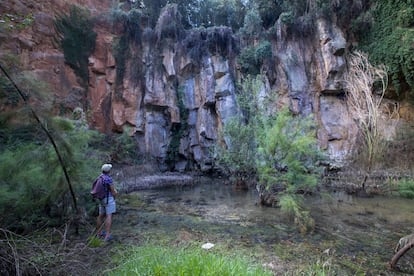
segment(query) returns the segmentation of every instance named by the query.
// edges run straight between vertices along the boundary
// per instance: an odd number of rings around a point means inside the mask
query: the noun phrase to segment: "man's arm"
[[[114,184],[110,185],[109,186],[110,190],[112,195],[114,196],[112,197],[116,197],[118,193],[117,192],[114,186]]]

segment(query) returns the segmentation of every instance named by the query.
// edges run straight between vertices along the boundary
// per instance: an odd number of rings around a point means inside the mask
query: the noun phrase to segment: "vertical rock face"
[[[235,96],[237,79],[239,75],[234,47],[236,39],[230,28],[220,27],[204,30],[191,30],[163,38],[163,24],[171,24],[163,14],[154,32],[158,38],[129,45],[132,55],[127,57],[125,68],[125,77],[119,81],[116,75],[118,65],[113,54],[114,40],[123,34],[103,19],[103,14],[108,12],[111,2],[102,0],[77,1],[77,4],[87,6],[98,19],[95,28],[97,35],[95,51],[89,58],[89,86],[87,91],[79,84],[74,73],[64,62],[64,54],[54,45],[53,12],[49,7],[54,6],[65,12],[69,9],[66,1],[38,1],[29,5],[17,0],[13,4],[1,2],[0,6],[10,13],[19,14],[33,12],[33,25],[21,31],[12,31],[0,45],[2,50],[14,53],[20,57],[25,67],[50,84],[56,101],[71,111],[78,107],[89,108],[89,122],[92,127],[104,132],[122,132],[128,127],[136,138],[140,150],[156,158],[167,169],[166,162],[173,151],[177,157],[174,164],[176,170],[195,169],[206,171],[212,168],[211,148],[218,142],[219,132],[230,118],[239,114]],[[355,143],[357,128],[347,108],[341,84],[345,63],[344,55],[346,42],[343,34],[339,28],[321,19],[317,21],[316,31],[300,37],[287,33],[286,27],[278,21],[275,26],[276,31],[272,39],[272,53],[274,61],[259,93],[261,97],[277,95],[278,106],[287,105],[293,113],[304,115],[314,114],[319,126],[318,137],[322,149],[326,150],[333,166],[340,166],[350,154]],[[178,147],[171,148],[173,138],[178,137]],[[135,77],[130,73],[138,67],[140,74]],[[174,16],[174,10],[165,10],[168,16]]]
[[[286,104],[294,113],[307,115],[313,113],[319,122],[318,137],[321,148],[327,151],[332,166],[341,166],[351,153],[354,145],[357,132],[357,127],[348,111],[341,82],[345,68],[345,60],[344,56],[346,43],[343,33],[340,29],[322,19],[318,19],[316,31],[308,36],[300,38],[287,34],[284,26],[279,21],[276,25],[276,38],[273,45],[277,59],[276,72],[277,77],[271,89],[278,91],[280,104]]]
[[[112,114],[121,113],[118,109],[124,109],[128,106],[136,106],[138,115],[136,122],[119,120],[114,123],[119,128],[126,124],[135,126],[137,132],[141,133],[139,142],[144,150],[162,162],[167,159],[169,146],[173,135],[173,124],[186,124],[187,127],[181,137],[178,151],[180,160],[175,168],[179,170],[193,166],[202,170],[210,170],[211,164],[210,148],[217,143],[218,133],[230,118],[239,114],[235,96],[236,90],[236,56],[206,50],[196,61],[189,53],[194,49],[188,48],[184,49],[181,41],[169,39],[152,47],[148,45],[144,46],[142,56],[147,57],[142,91],[134,91],[143,98],[143,102],[125,100],[125,95],[132,89],[124,85],[123,100],[124,106],[112,104]],[[314,114],[319,124],[318,138],[322,148],[328,152],[333,165],[340,165],[350,153],[354,144],[357,130],[344,101],[341,81],[345,66],[345,38],[340,30],[320,19],[315,32],[306,37],[296,37],[286,33],[286,27],[277,22],[275,36],[272,44],[275,61],[272,68],[275,72],[275,76],[266,80],[261,93],[261,97],[277,94],[279,105],[287,105],[294,113],[303,115]],[[189,115],[186,123],[180,117],[180,109],[185,109]],[[213,37],[218,29],[208,29],[205,37]],[[188,31],[185,36],[192,37],[196,31]],[[201,42],[211,44],[211,40]],[[179,96],[183,104],[179,105]]]

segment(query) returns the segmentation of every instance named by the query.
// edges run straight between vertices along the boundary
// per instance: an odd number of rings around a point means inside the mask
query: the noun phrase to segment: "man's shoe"
[[[110,236],[104,238],[104,241],[107,242],[112,240],[113,239],[112,235],[108,235]]]
[[[97,238],[103,238],[101,239],[105,238],[106,234],[106,232],[107,231],[103,230],[101,232],[97,234]]]

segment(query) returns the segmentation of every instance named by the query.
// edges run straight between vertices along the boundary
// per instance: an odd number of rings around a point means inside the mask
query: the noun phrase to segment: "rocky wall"
[[[89,71],[90,75],[88,91],[81,87],[74,73],[64,62],[64,55],[54,42],[53,21],[57,11],[68,11],[70,3],[64,0],[32,1],[1,1],[1,8],[11,14],[33,14],[33,25],[23,29],[13,29],[1,33],[1,53],[9,52],[18,55],[26,68],[33,71],[42,79],[49,83],[56,103],[71,111],[78,107],[86,109],[90,126],[106,133],[125,131],[128,127],[130,134],[136,136],[140,151],[156,158],[165,169],[170,144],[175,130],[182,125],[186,126],[182,133],[178,149],[179,160],[175,164],[175,170],[196,169],[208,172],[212,167],[211,147],[218,142],[219,131],[231,117],[239,115],[235,94],[236,84],[240,79],[241,74],[238,67],[236,55],[214,50],[207,47],[201,56],[195,57],[191,55],[192,48],[183,46],[183,40],[198,30],[186,31],[183,36],[161,40],[144,40],[130,49],[136,53],[127,59],[125,77],[116,88],[117,66],[113,51],[114,41],[122,35],[106,18],[112,1],[94,0],[75,2],[88,8],[97,20],[95,28],[97,35],[95,52],[89,57]],[[345,56],[347,44],[343,32],[333,24],[320,19],[314,32],[304,36],[296,36],[288,33],[287,27],[278,21],[275,26],[275,33],[271,39],[273,62],[264,74],[263,86],[260,93],[262,97],[277,97],[277,103],[271,113],[281,106],[287,105],[293,113],[307,115],[313,113],[318,123],[318,138],[320,145],[329,155],[332,166],[342,166],[351,153],[356,141],[357,127],[346,105],[341,84],[346,63]],[[205,36],[210,38],[230,32],[225,27],[206,30]],[[131,80],[132,64],[140,64],[140,77]],[[182,114],[189,114],[183,123]],[[406,108],[404,114],[414,114]],[[209,44],[208,39],[201,43]]]

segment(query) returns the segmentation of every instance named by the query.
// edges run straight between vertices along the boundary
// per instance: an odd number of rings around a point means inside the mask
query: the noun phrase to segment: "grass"
[[[212,275],[236,275],[240,276],[247,275],[272,275],[271,271],[267,271],[259,265],[254,263],[250,260],[243,256],[239,255],[234,256],[230,255],[224,255],[215,251],[215,247],[209,250],[205,250],[195,246],[183,247],[171,247],[148,245],[135,247],[118,255],[116,262],[119,265],[114,269],[110,271],[106,271],[108,275],[167,275],[171,276],[180,275],[201,275],[205,276]]]

